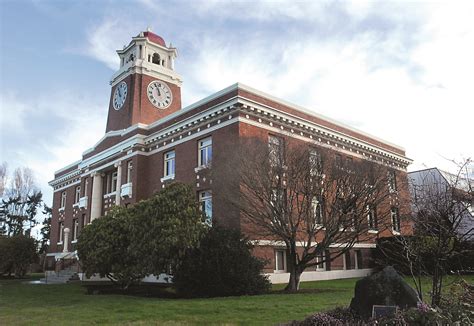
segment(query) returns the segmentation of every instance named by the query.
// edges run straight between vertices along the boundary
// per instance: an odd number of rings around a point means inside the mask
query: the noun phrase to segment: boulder
[[[355,294],[351,302],[350,307],[359,317],[368,318],[372,315],[372,309],[373,305],[378,305],[397,306],[404,309],[412,307],[416,307],[419,300],[416,291],[405,282],[403,278],[399,275],[393,267],[389,266],[380,271],[357,281],[355,288]]]

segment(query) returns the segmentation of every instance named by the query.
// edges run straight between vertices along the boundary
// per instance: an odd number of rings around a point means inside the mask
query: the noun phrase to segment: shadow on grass
[[[174,288],[170,284],[148,283],[142,283],[138,285],[133,285],[126,289],[123,289],[116,285],[109,283],[105,284],[100,282],[94,283],[84,282],[80,285],[85,288],[88,295],[122,295],[138,297],[160,298],[167,299],[192,299],[198,297],[191,297],[179,295]],[[268,295],[283,295],[306,294],[316,294],[332,292],[344,292],[344,289],[320,289],[310,288],[308,289],[301,289],[296,292],[288,292],[283,289],[273,290],[260,294],[249,295],[249,296]]]

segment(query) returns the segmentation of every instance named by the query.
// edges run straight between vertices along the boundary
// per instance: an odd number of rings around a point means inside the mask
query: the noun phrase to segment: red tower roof
[[[166,47],[166,46],[165,42],[163,38],[149,31],[143,33],[144,37],[148,38],[148,40],[152,42],[160,45]]]

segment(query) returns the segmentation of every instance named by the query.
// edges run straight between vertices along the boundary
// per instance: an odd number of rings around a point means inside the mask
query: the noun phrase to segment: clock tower
[[[176,111],[181,109],[181,89],[182,79],[174,70],[174,61],[177,56],[177,49],[171,46],[167,46],[163,39],[149,30],[141,33],[137,36],[132,38],[130,44],[117,52],[120,58],[120,68],[112,77],[110,83],[112,87],[107,121],[106,132],[124,129],[139,123],[148,125]]]

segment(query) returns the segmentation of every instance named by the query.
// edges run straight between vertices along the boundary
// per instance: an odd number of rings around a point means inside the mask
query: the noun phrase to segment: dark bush
[[[180,263],[175,268],[173,281],[178,293],[183,296],[194,297],[208,297],[242,295],[263,293],[269,290],[270,284],[266,276],[261,274],[264,262],[252,256],[251,251],[252,247],[248,240],[242,237],[240,231],[213,226],[202,240],[198,248],[188,249]]]
[[[37,262],[36,246],[35,241],[33,238],[22,235],[17,235],[12,237],[0,236],[0,275],[6,274],[9,275],[15,274],[15,276],[20,278],[25,276],[31,263]]]

